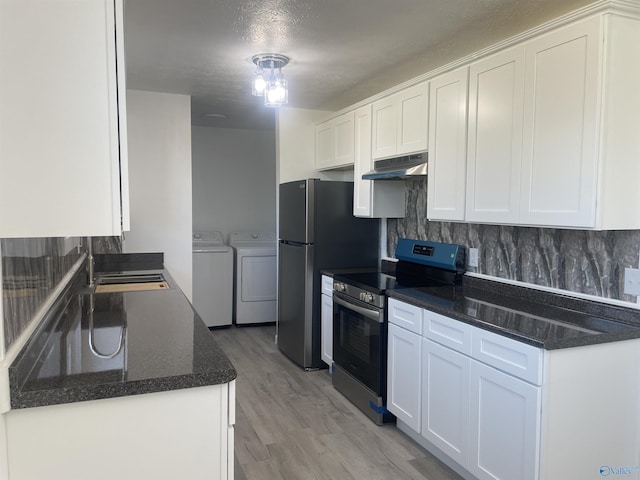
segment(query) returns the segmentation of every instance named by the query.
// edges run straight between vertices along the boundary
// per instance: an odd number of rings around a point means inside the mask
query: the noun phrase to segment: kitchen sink
[[[169,284],[161,273],[127,274],[117,273],[119,274],[102,274],[97,277],[95,291],[97,293],[123,292],[130,291],[153,290],[165,290],[170,288]]]

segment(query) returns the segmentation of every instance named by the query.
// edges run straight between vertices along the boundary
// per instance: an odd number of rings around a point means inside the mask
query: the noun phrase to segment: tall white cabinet
[[[518,223],[520,214],[520,192],[524,82],[524,46],[519,46],[494,55],[471,65],[469,71],[469,108],[466,189],[466,210],[465,219],[469,221],[490,223],[497,222]]]
[[[467,111],[468,67],[463,68],[446,73],[431,80],[431,97],[429,111],[429,153],[427,185],[427,218],[434,220],[464,220],[466,155]]]
[[[128,203],[125,83],[122,0],[72,0],[68,1],[25,0],[0,3],[0,161],[0,237],[119,235],[128,228]]]
[[[601,29],[602,18],[596,18],[566,27],[527,43],[525,50],[525,78],[522,181],[520,222],[528,224],[561,225],[580,227],[592,227],[595,223],[598,146],[597,110],[602,36]]]

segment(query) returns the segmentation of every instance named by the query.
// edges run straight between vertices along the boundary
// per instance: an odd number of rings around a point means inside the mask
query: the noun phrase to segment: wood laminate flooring
[[[238,371],[235,437],[235,480],[460,480],[460,476],[422,449],[393,425],[377,426],[333,388],[328,370],[306,372],[289,360],[278,350],[274,340],[275,326],[259,326],[214,330],[213,334]]]

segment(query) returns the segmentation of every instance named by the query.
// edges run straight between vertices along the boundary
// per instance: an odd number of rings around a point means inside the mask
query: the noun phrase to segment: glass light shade
[[[274,107],[280,106],[288,103],[288,88],[287,81],[280,75],[274,79],[276,80],[271,80],[267,83],[265,91],[265,106]]]
[[[264,95],[266,86],[266,82],[263,75],[261,70],[256,72],[256,76],[252,83],[252,94],[255,96],[260,96]]]

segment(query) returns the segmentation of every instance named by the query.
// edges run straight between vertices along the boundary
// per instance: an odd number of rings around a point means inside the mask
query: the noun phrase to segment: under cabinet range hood
[[[427,175],[427,152],[417,154],[374,161],[374,169],[362,175],[362,179],[367,180],[389,180],[406,179],[419,177],[423,177]]]

